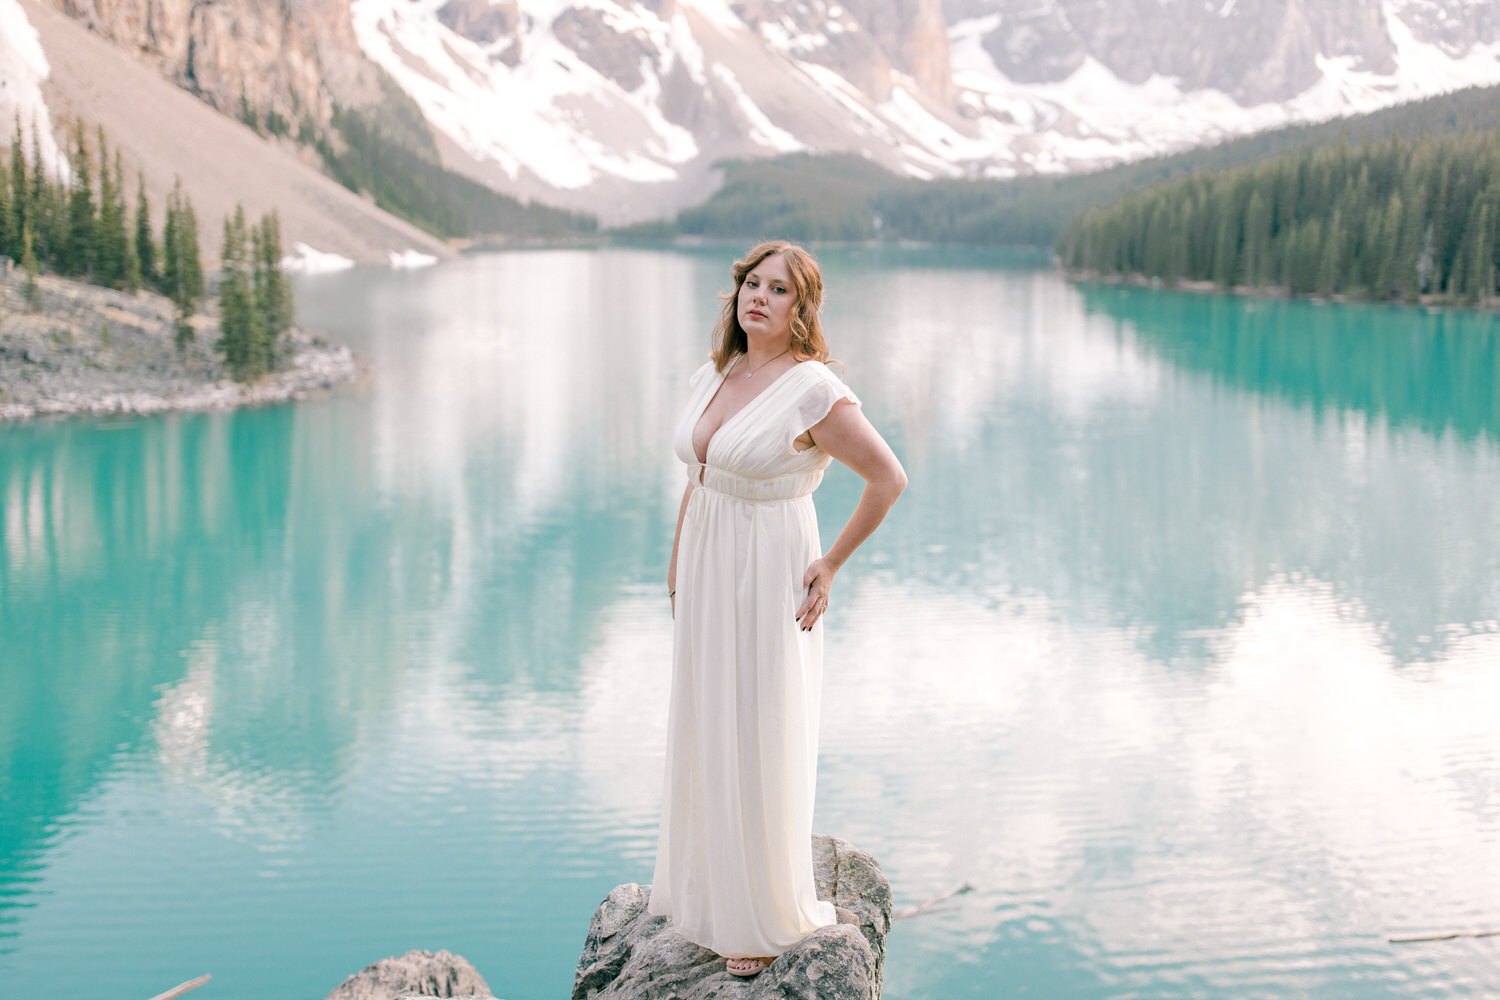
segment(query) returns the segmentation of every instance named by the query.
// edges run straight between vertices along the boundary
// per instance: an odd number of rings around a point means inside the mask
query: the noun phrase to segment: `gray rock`
[[[474,997],[491,998],[492,994],[486,982],[468,961],[445,950],[436,952],[413,950],[403,955],[384,959],[351,976],[330,993],[325,1000],[402,1000],[411,997],[470,998]]]
[[[837,838],[815,834],[812,844],[818,897],[835,903],[839,923],[820,929],[777,958],[772,965],[753,979],[741,979],[726,972],[724,959],[680,936],[667,919],[647,914],[651,887],[631,883],[615,887],[593,916],[575,976],[573,999],[626,998],[633,1000],[759,1000],[772,997],[787,1000],[879,1000],[886,941],[892,918],[891,888],[874,857]]]

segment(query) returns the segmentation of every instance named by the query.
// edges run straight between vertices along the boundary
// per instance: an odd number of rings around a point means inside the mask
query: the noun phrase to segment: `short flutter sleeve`
[[[711,360],[703,363],[690,377],[689,382],[690,389],[695,391],[708,379],[712,377],[716,370],[713,360]]]
[[[825,366],[820,364],[818,377],[809,380],[809,384],[804,388],[792,409],[784,433],[784,446],[787,453],[796,454],[795,440],[827,416],[838,401],[846,399],[857,406],[862,404],[856,394]]]

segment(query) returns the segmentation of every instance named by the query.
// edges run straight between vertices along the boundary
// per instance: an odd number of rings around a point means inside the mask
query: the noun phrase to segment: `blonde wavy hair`
[[[819,317],[823,296],[823,283],[820,268],[814,257],[803,247],[784,241],[772,241],[759,244],[733,266],[734,290],[721,294],[723,307],[714,331],[712,359],[718,372],[724,373],[737,357],[748,352],[748,336],[738,321],[737,299],[747,275],[769,257],[780,254],[785,261],[796,298],[790,320],[791,352],[798,361],[813,360],[828,362],[829,354]]]

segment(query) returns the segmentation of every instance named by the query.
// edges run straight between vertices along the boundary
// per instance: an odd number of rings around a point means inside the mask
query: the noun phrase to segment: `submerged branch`
[[[956,887],[913,906],[907,907],[893,914],[893,920],[905,919],[926,914],[933,911],[933,906],[953,897],[973,891],[974,887],[966,882]]]
[[[173,1000],[208,982],[211,978],[211,974],[206,974],[195,979],[183,983],[150,999],[152,1000]]]

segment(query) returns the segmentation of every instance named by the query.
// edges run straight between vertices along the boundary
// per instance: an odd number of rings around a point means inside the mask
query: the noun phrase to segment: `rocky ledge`
[[[772,1000],[880,1000],[886,939],[892,920],[891,889],[875,857],[837,838],[815,834],[813,844],[817,896],[835,905],[839,923],[819,929],[778,958],[755,978],[741,979],[726,972],[724,959],[684,939],[667,920],[646,913],[651,887],[630,883],[615,887],[601,904],[592,919],[574,980],[573,1000]],[[490,989],[478,972],[462,957],[446,952],[415,951],[378,962],[345,980],[325,1000],[419,1000],[430,996],[459,1000],[492,1000]]]
[[[839,923],[820,929],[777,958],[770,967],[752,979],[741,979],[726,972],[723,958],[682,938],[667,919],[647,914],[650,887],[627,883],[613,889],[594,915],[575,976],[573,999],[687,1000],[783,998],[787,1000],[879,1000],[886,938],[892,919],[891,888],[874,857],[837,838],[815,834],[813,844],[818,897],[834,903]]]
[[[193,318],[194,337],[180,352],[175,345],[172,303],[164,297],[146,292],[133,294],[90,286],[45,275],[36,277],[36,298],[28,302],[25,274],[0,259],[0,422],[72,414],[152,413],[168,410],[210,409],[278,402],[354,379],[359,371],[348,347],[329,344],[294,328],[287,336],[282,369],[250,384],[229,380],[214,347],[219,335],[216,320],[201,315]]]

